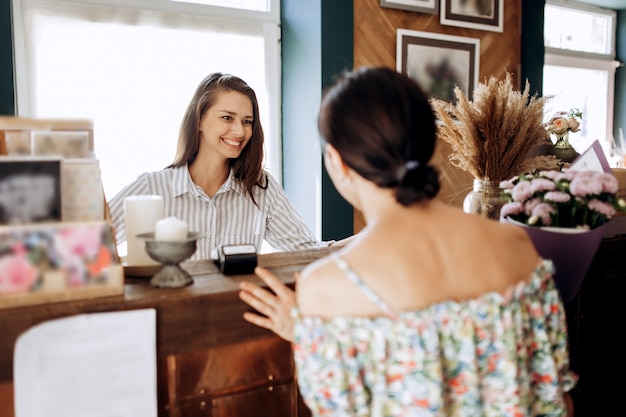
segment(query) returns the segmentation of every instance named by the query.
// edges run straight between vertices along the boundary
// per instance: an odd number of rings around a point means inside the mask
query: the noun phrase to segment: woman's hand
[[[294,338],[294,321],[291,315],[292,308],[295,307],[295,292],[285,285],[279,279],[266,269],[262,267],[255,267],[255,274],[261,278],[275,294],[250,282],[241,282],[239,295],[240,299],[260,313],[245,312],[243,316],[244,320],[263,328],[269,329],[287,341],[293,342]]]

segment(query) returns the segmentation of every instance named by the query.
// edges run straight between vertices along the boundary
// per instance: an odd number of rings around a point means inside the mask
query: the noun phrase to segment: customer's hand
[[[245,312],[243,318],[247,321],[260,327],[271,330],[279,336],[288,341],[293,342],[294,336],[294,321],[291,315],[291,311],[295,304],[295,292],[281,282],[278,278],[265,268],[261,267],[255,267],[255,274],[261,278],[275,294],[255,284],[248,282],[241,282],[239,295],[240,299],[262,314],[258,314],[251,312]]]

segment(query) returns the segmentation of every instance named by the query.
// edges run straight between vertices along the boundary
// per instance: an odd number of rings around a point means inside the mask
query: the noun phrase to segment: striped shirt
[[[209,197],[202,189],[192,181],[187,166],[176,168],[168,168],[160,171],[143,174],[123,189],[108,202],[113,225],[116,231],[117,245],[126,241],[124,219],[124,198],[134,195],[161,195],[164,200],[164,217],[173,216],[188,223],[189,231],[205,233],[206,237],[198,240],[198,248],[190,260],[211,259],[211,253],[218,245],[253,244],[259,252],[264,240],[276,249],[286,251],[326,247],[331,242],[320,242],[316,240],[278,182],[266,171],[268,185],[266,189],[255,186],[253,190],[257,206],[245,191],[241,183],[233,177],[232,169],[228,178],[213,197]]]

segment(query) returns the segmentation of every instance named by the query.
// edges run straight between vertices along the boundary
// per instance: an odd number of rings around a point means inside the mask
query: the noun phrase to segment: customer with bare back
[[[323,144],[325,165],[339,193],[365,216],[367,227],[344,247],[306,267],[297,279],[295,296],[266,269],[259,267],[255,271],[274,293],[249,282],[241,283],[241,298],[260,313],[247,312],[245,318],[292,341],[300,393],[315,416],[573,416],[569,392],[577,380],[569,370],[566,321],[563,305],[553,279],[553,262],[541,258],[523,230],[466,213],[435,200],[440,187],[437,171],[430,164],[436,144],[436,120],[427,95],[412,79],[389,68],[361,68],[341,78],[323,95],[318,122]],[[293,323],[286,313],[291,308]]]

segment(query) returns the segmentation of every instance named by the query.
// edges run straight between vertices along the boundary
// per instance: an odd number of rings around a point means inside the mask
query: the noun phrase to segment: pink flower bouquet
[[[619,185],[614,175],[606,172],[565,170],[561,171],[541,171],[535,174],[524,174],[500,183],[503,192],[502,196],[505,202],[501,211],[501,216],[535,227],[556,227],[593,229],[606,223],[614,216],[617,211],[626,211],[626,202],[616,196]]]
[[[541,256],[554,262],[556,269],[554,279],[564,301],[568,302],[574,298],[593,259],[603,237],[606,224],[617,212],[626,211],[626,203],[617,197],[618,183],[613,174],[608,172],[566,170],[562,171],[545,171],[517,176],[500,184],[503,190],[502,197],[505,202],[501,211],[501,221],[512,222],[524,228]]]

